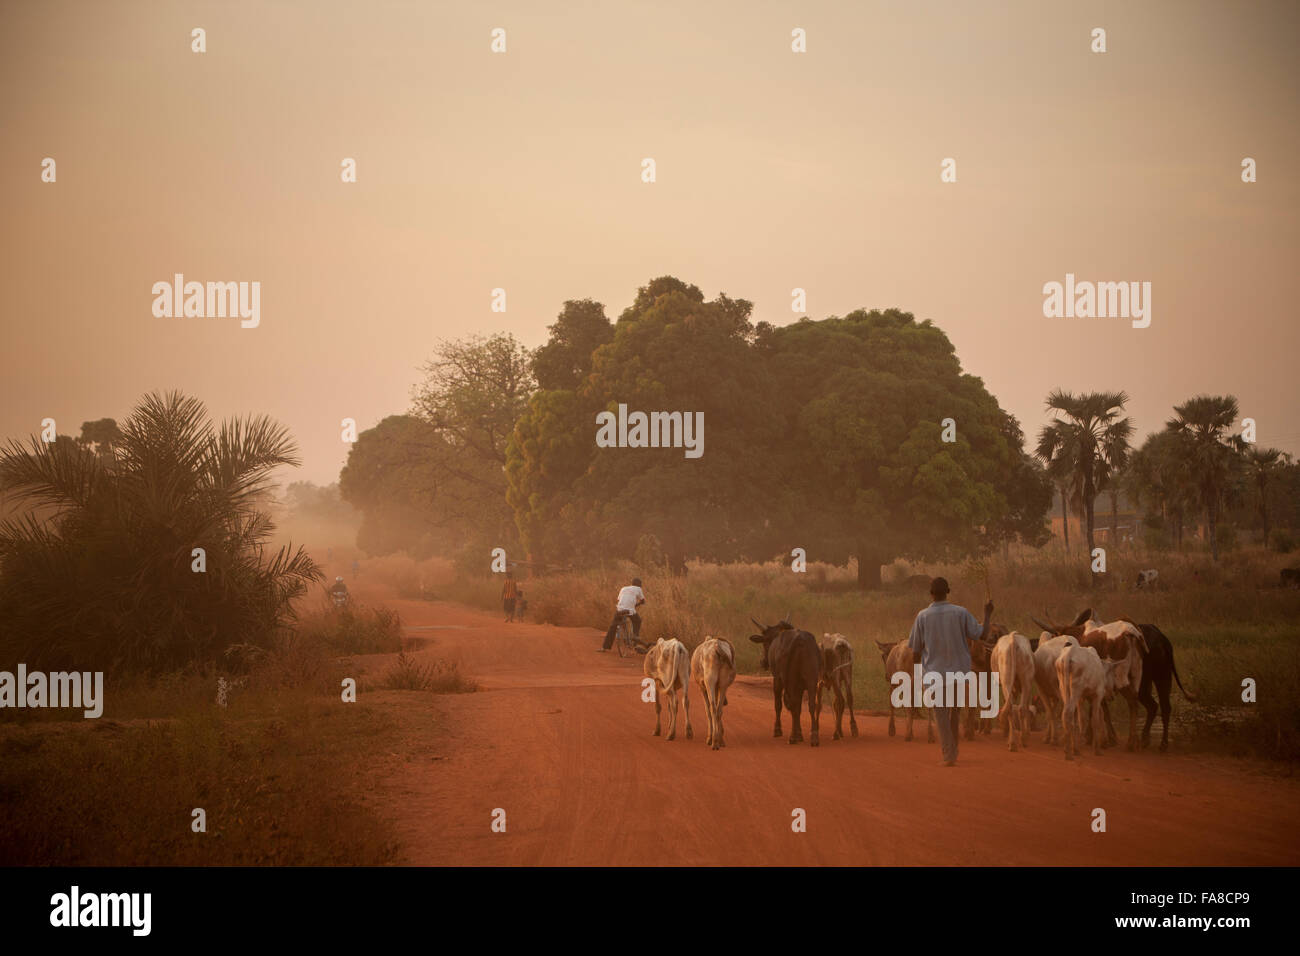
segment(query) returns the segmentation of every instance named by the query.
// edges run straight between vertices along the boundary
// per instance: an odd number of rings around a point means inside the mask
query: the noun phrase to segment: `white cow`
[[[1159,574],[1157,569],[1146,569],[1138,571],[1135,585],[1137,589],[1151,589],[1156,586]]]
[[[1063,703],[1062,717],[1066,760],[1072,759],[1077,751],[1076,735],[1084,732],[1085,709],[1091,729],[1094,755],[1102,755],[1102,739],[1105,732],[1103,704],[1115,691],[1118,662],[1102,659],[1094,648],[1075,644],[1064,647],[1054,663],[1058,678],[1058,690]]]
[[[1144,635],[1139,628],[1130,622],[1120,620],[1099,625],[1090,620],[1079,639],[1081,645],[1095,648],[1102,659],[1115,662],[1115,692],[1124,698],[1129,708],[1129,734],[1127,750],[1138,750],[1140,743],[1137,718],[1142,677],[1142,656],[1149,652]],[[1107,707],[1102,709],[1109,743],[1116,743],[1116,736]]]
[[[703,642],[695,649],[690,661],[690,677],[699,687],[704,698],[709,722],[709,728],[706,743],[715,750],[725,746],[723,728],[722,709],[726,702],[726,692],[736,675],[734,647],[728,640],[706,636]]]
[[[999,637],[990,657],[990,668],[998,673],[1000,685],[1006,701],[1005,706],[1007,721],[1009,750],[1013,752],[1028,744],[1029,724],[1029,709],[1035,681],[1035,668],[1033,651],[1029,639],[1024,635],[1014,631]]]
[[[677,690],[681,690],[685,702],[686,718],[686,738],[694,737],[689,715],[689,691],[690,671],[689,656],[685,646],[679,640],[659,638],[655,645],[651,646],[644,657],[643,674],[655,680],[655,701],[656,721],[655,736],[661,735],[661,700],[666,693],[669,712],[669,727],[668,740],[675,740],[678,706]]]
[[[1053,636],[1051,632],[1045,630],[1040,633],[1038,646],[1034,653],[1035,682],[1047,713],[1047,725],[1045,742],[1051,744],[1056,741],[1056,726],[1061,717],[1062,699],[1059,693],[1059,683],[1055,665],[1058,658],[1066,646],[1078,646],[1078,640],[1070,635]]]

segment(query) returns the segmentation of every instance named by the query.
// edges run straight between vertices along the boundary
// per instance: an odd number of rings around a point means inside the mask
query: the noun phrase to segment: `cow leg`
[[[1094,700],[1092,706],[1093,745],[1094,755],[1099,756],[1104,753],[1100,745],[1103,727],[1103,719],[1099,717],[1099,713],[1102,709],[1098,701]]]
[[[819,746],[820,708],[814,709],[810,706],[810,746],[815,747]],[[814,692],[809,690],[811,706],[811,696]]]
[[[915,708],[909,706],[907,709],[907,725],[905,733],[905,741],[910,742],[913,738],[913,725],[915,713]]]
[[[685,709],[686,729],[686,739],[693,739],[693,730],[690,717],[689,698],[689,681],[684,681],[682,685],[682,695]]]
[[[1138,711],[1139,703],[1136,694],[1130,686],[1125,689],[1124,697],[1128,705],[1129,713],[1129,728],[1126,749],[1131,752],[1138,750],[1140,738],[1137,727],[1138,721]]]
[[[803,740],[801,721],[802,717],[803,697],[802,691],[795,700],[790,708],[792,729],[788,742],[792,745],[799,743]]]
[[[669,688],[665,690],[667,697],[667,706],[669,731],[666,739],[670,741],[674,740],[676,735],[676,722],[677,706],[676,693],[674,689]]]
[[[705,738],[705,746],[716,750],[714,743],[718,736],[714,730],[714,701],[717,695],[708,691],[708,684],[701,681],[699,685],[699,696],[705,698],[705,716],[708,722],[708,734]]]
[[[661,736],[661,694],[659,687],[656,681],[654,699],[656,718],[656,725],[653,736]]]
[[[846,698],[849,714],[851,735],[857,737],[859,733],[854,713],[853,695],[851,675],[846,681]]]
[[[893,737],[896,733],[894,708],[891,699],[889,706],[888,736]]]
[[[698,689],[705,702],[708,725],[706,739],[706,746],[712,746],[713,736],[712,709],[710,705],[710,699],[708,686],[702,678],[695,682]]]
[[[927,723],[927,743],[933,743],[936,741],[936,734],[933,711],[926,707],[925,712]]]
[[[1149,670],[1145,667],[1138,695],[1138,700],[1146,711],[1146,717],[1141,736],[1141,746],[1144,750],[1150,746],[1150,729],[1154,721],[1156,712],[1156,704],[1151,692],[1153,680]]]
[[[1162,737],[1159,749],[1163,752],[1167,751],[1168,741],[1169,720],[1171,711],[1170,702],[1172,682],[1172,673],[1162,675],[1156,682],[1156,687],[1159,697],[1162,726]]]
[[[706,709],[706,715],[708,722],[708,729],[706,741],[706,745],[713,749],[718,749],[718,736],[715,713],[719,697],[716,686],[712,688],[702,682],[700,688]]]
[[[843,735],[842,728],[843,715],[845,707],[844,697],[840,687],[837,684],[833,689],[835,694],[834,699],[835,729],[833,733],[833,740],[837,740],[842,739]],[[818,723],[820,719],[820,706],[818,712]]]
[[[774,692],[775,718],[773,737],[782,737],[781,717],[782,707],[782,689],[780,681],[775,679],[773,684]]]
[[[1117,737],[1109,711],[1109,701],[1102,703],[1102,708],[1106,733],[1104,746],[1109,747],[1117,744]]]
[[[1065,760],[1074,760],[1075,746],[1075,735],[1077,727],[1077,703],[1073,696],[1069,696],[1063,706],[1063,720],[1062,729]]]
[[[1020,743],[1022,747],[1027,747],[1029,740],[1029,733],[1032,728],[1031,721],[1031,702],[1032,688],[1027,688],[1022,694],[1022,706]]]
[[[725,703],[725,691],[716,687],[712,702],[713,716],[713,748],[717,750],[725,746],[725,742],[723,730],[723,707]]]

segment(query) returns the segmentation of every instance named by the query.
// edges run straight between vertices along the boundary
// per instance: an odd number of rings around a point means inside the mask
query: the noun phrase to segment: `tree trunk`
[[[1212,500],[1207,507],[1207,516],[1212,560],[1216,563],[1218,562],[1217,535],[1216,536],[1217,514],[1217,501]]]
[[[857,579],[858,587],[863,590],[879,590],[883,587],[880,568],[883,563],[877,555],[870,554],[864,545],[859,545],[857,552]]]
[[[1086,557],[1089,563],[1091,578],[1094,587],[1098,582],[1098,576],[1092,570],[1093,553],[1095,549],[1094,524],[1094,503],[1095,494],[1090,475],[1085,474],[1083,491],[1084,495],[1084,510],[1087,553]]]
[[[1068,499],[1065,484],[1061,484],[1060,489],[1062,505],[1064,547],[1067,555],[1070,549],[1069,546],[1069,531],[1068,526],[1069,516]]]
[[[1112,519],[1111,532],[1111,541],[1116,550],[1118,550],[1120,542],[1118,525],[1117,508],[1117,493],[1112,490],[1110,494],[1110,498],[1112,509],[1111,515]]]
[[[1267,483],[1261,482],[1259,487],[1260,501],[1260,512],[1263,536],[1263,545],[1266,550],[1268,548],[1270,532],[1270,518],[1267,503]]]

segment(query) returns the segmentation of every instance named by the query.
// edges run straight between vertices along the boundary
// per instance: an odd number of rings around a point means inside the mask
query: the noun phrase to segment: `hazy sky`
[[[87,418],[122,417],[145,391],[177,387],[206,401],[214,416],[267,412],[292,429],[306,463],[294,476],[329,483],[347,456],[338,423],[350,415],[362,429],[403,410],[437,339],[503,330],[537,346],[566,298],[597,298],[615,318],[645,281],[664,273],[756,303],[754,318],[788,324],[791,288],[806,288],[810,317],[898,306],[945,329],[967,371],[977,375],[1033,436],[1049,389],[1127,389],[1141,439],[1193,393],[1232,393],[1258,422],[1258,442],[1300,453],[1297,284],[1300,69],[1295,52],[1300,5],[1292,2],[700,2],[153,2],[0,0],[0,277],[4,284],[0,437],[34,434],[45,416],[73,435]],[[1044,319],[1042,285],[1070,273],[1087,280],[1152,282],[1152,325],[1135,330],[1126,319]],[[261,327],[242,330],[237,319],[154,318],[152,284],[179,272],[196,281],[260,281]],[[1108,53],[1090,53],[1092,27],[1106,28]],[[492,288],[507,289],[508,313],[489,311]],[[342,158],[357,159],[358,183],[340,182]],[[490,53],[492,27],[506,28],[507,53]],[[1242,158],[1258,161],[1258,183],[1241,183]],[[656,159],[658,182],[641,183],[641,158]],[[943,158],[956,158],[957,183],[939,182]],[[192,28],[207,30],[207,53],[191,53]],[[57,183],[41,183],[41,160],[57,160]],[[793,28],[807,30],[807,53],[790,52]]]

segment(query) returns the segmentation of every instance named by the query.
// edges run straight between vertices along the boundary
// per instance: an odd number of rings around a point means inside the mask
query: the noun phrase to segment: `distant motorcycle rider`
[[[329,588],[328,592],[333,602],[337,605],[342,605],[347,603],[349,599],[349,594],[346,585],[342,576],[337,576],[333,585]]]

